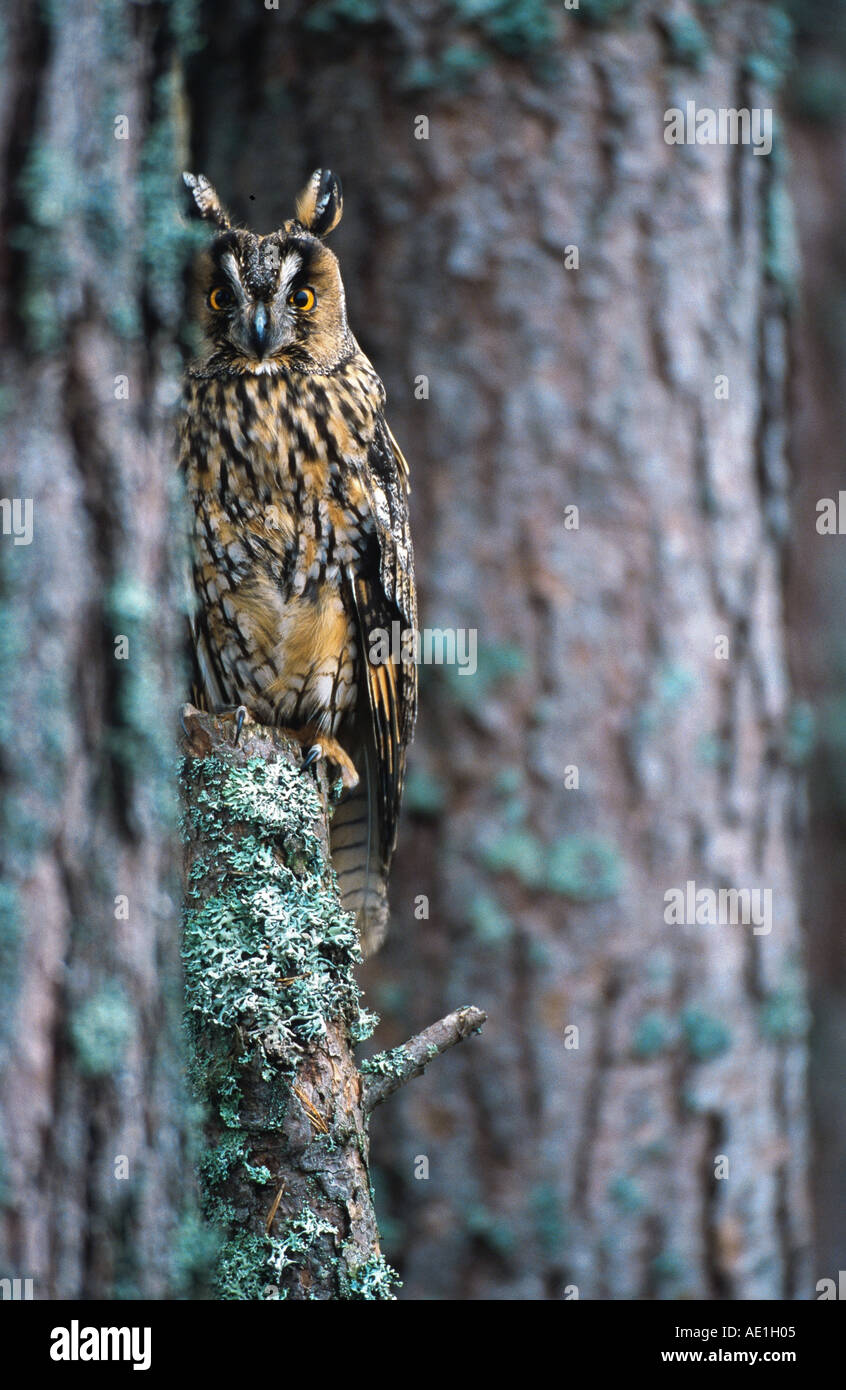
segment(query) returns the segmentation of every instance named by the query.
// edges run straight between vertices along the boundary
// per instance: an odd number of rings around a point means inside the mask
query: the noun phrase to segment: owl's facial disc
[[[239,370],[263,372],[288,362],[312,368],[324,366],[339,358],[338,343],[346,345],[348,338],[342,287],[335,257],[318,240],[307,233],[285,230],[262,238],[247,232],[225,232],[211,247],[206,301],[208,330],[218,349],[234,360]]]

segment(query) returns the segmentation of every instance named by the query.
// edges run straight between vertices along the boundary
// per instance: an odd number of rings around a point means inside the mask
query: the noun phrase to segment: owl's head
[[[198,215],[218,229],[218,233],[199,259],[197,283],[201,322],[216,360],[227,363],[234,372],[271,373],[288,366],[311,372],[329,372],[355,350],[346,317],[345,297],[337,259],[321,240],[340,222],[343,204],[340,180],[328,170],[316,170],[296,200],[295,217],[264,237],[232,226],[211,183],[202,175],[183,174]]]

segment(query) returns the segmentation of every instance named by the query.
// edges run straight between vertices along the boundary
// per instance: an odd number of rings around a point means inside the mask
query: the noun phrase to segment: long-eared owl
[[[408,467],[385,419],[385,388],[349,329],[339,264],[322,240],[341,220],[341,182],[329,171],[317,169],[297,199],[295,217],[264,237],[233,226],[205,176],[184,175],[197,212],[217,229],[198,261],[196,285],[205,350],[187,372],[180,459],[193,509],[194,700],[217,712],[244,706],[257,721],[286,728],[302,743],[307,764],[322,755],[340,773],[345,787],[330,827],[331,849],[343,905],[355,913],[364,951],[376,949],[388,924],[386,882],[395,843],[406,756],[416,714],[416,669],[405,642],[387,642],[394,659],[371,661],[372,636],[416,629],[416,602],[407,503]]]

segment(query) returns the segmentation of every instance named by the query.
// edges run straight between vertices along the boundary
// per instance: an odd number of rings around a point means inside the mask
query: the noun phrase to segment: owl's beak
[[[269,318],[266,307],[263,303],[259,303],[253,317],[251,334],[252,340],[257,356],[262,357],[268,340]]]

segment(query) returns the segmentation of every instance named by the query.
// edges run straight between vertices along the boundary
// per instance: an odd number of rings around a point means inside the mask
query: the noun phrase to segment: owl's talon
[[[302,770],[307,771],[321,758],[323,751],[320,744],[314,744],[307,752],[303,761]]]
[[[304,772],[313,767],[321,759],[337,768],[344,788],[349,790],[358,784],[359,777],[352,760],[336,740],[328,736],[322,735],[307,745],[302,767]],[[306,748],[306,742],[303,738],[303,747]]]
[[[237,706],[233,705],[224,707],[218,707],[216,711],[217,718],[227,722],[233,719],[235,726],[232,737],[232,746],[238,745],[246,721],[254,722],[247,707],[242,704]]]

